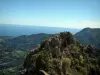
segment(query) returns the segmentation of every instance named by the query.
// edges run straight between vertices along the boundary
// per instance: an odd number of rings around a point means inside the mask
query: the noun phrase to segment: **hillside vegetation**
[[[8,37],[4,38],[1,38],[0,36],[0,75],[18,75],[19,73],[19,71],[22,66],[24,60],[28,52],[29,51],[18,50],[14,49],[10,50],[12,49],[8,49],[7,44]]]
[[[41,43],[40,42],[49,37],[49,34],[40,33],[40,34],[25,35],[20,36],[16,37],[1,36],[0,37],[0,75],[19,75],[19,71],[21,67],[22,69],[22,65],[26,56],[29,52],[29,51],[37,46],[39,46],[37,45]]]
[[[89,45],[90,44],[98,48],[100,48],[100,28],[85,28],[79,32],[75,34],[75,38],[81,43],[85,45]]]
[[[43,41],[40,46],[35,49],[28,54],[25,60],[23,65],[24,67],[21,71],[21,75],[100,75],[100,50],[94,47],[93,47],[90,45],[85,46],[80,44],[72,35],[70,32],[62,32],[49,38]]]
[[[7,45],[9,49],[15,49],[28,50],[35,48],[38,44],[41,44],[39,43],[50,36],[50,34],[39,33],[39,34],[25,35],[23,35],[16,37],[13,38],[8,40]]]

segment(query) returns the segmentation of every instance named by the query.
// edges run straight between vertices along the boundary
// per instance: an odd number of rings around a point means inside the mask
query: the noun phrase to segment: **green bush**
[[[88,72],[87,67],[82,67],[84,66],[77,65],[76,67],[77,71],[80,71],[83,75],[87,75]]]
[[[84,59],[82,55],[81,54],[79,58],[80,64],[84,64]]]
[[[64,74],[65,74],[69,71],[71,63],[71,60],[68,58],[63,58],[62,61],[62,69]]]
[[[77,44],[74,44],[74,46],[72,48],[73,51],[77,51],[77,53],[80,49]]]
[[[36,60],[36,66],[37,70],[42,70],[40,69],[47,71],[48,71],[49,67],[50,69],[51,63],[51,54],[48,52],[44,51],[40,53]]]
[[[55,74],[53,73],[55,75],[60,75],[61,74],[62,68],[61,60],[56,58],[53,58],[52,61],[52,67],[54,71],[52,71],[56,73]]]

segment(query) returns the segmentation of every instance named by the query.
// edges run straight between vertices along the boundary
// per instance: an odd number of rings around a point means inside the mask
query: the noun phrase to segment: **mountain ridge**
[[[88,45],[90,44],[98,48],[100,48],[100,40],[99,42],[100,38],[100,28],[84,28],[84,29],[74,35],[77,40],[81,43],[85,45],[85,44]]]
[[[21,70],[21,75],[33,75],[31,74],[40,75],[99,75],[100,73],[100,62],[99,58],[100,54],[100,50],[90,45],[86,46],[80,44],[73,36],[70,32],[62,32],[60,33],[55,35],[51,37],[50,37],[42,42],[39,47],[36,48],[28,54],[25,60],[23,65],[24,67],[22,71]]]

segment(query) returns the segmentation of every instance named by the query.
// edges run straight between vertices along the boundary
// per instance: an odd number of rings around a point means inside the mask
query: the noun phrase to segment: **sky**
[[[100,28],[100,0],[0,0],[0,24],[16,24],[23,25],[40,26],[56,27],[71,28],[83,28],[87,27],[96,28]]]

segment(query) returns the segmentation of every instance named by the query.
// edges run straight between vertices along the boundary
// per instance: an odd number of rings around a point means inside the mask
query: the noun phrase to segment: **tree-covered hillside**
[[[1,36],[0,37],[0,75],[19,75],[19,72],[22,67],[22,65],[26,56],[29,52],[29,51],[37,46],[39,46],[37,45],[41,43],[40,42],[49,37],[49,34],[40,33],[40,34],[25,35],[20,36],[16,37]]]
[[[11,50],[12,49],[8,49],[7,45],[8,39],[8,37],[2,38],[4,37],[0,37],[0,75],[18,75],[19,73],[19,69],[20,69],[22,65],[21,65],[23,62],[28,52],[29,51],[25,51],[13,49]]]
[[[9,39],[7,43],[8,43],[7,46],[8,44],[8,48],[12,49],[16,49],[27,50],[35,48],[38,44],[41,44],[39,43],[50,36],[50,34],[39,33],[39,34],[26,35],[22,35],[17,37],[15,37],[11,39]]]
[[[94,29],[86,28],[81,31],[82,34],[80,34],[80,32],[75,35],[75,36],[79,41],[79,42],[76,40],[70,32],[64,32],[57,34],[53,34],[55,35],[40,33],[41,34],[23,35],[17,37],[1,36],[0,37],[0,75],[17,75],[22,74],[29,75],[34,74],[38,75],[41,73],[43,73],[55,75],[94,75],[99,75],[100,73],[100,50],[90,45],[86,45],[89,44],[91,44],[99,48],[97,45],[99,42],[99,29]],[[24,63],[24,69],[23,67],[22,63],[23,65]],[[83,45],[81,44],[85,44],[85,46]],[[83,41],[80,40],[83,39]],[[24,61],[25,58],[25,63]]]
[[[84,29],[74,35],[77,40],[81,43],[85,45],[89,45],[90,44],[98,48],[100,48],[100,28],[84,28]]]
[[[60,32],[62,33],[53,36],[45,40],[41,43],[40,47],[38,47],[34,50],[29,53],[26,58],[23,65],[24,67],[22,71],[21,70],[21,75],[100,75],[100,49],[95,48],[90,45],[85,46],[79,43],[73,36],[70,32]]]

